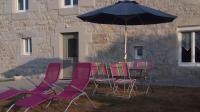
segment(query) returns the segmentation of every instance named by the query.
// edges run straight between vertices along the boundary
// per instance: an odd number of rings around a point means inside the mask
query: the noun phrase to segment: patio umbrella
[[[104,24],[110,24],[121,25],[125,25],[125,33],[124,37],[125,37],[124,55],[124,59],[126,62],[127,58],[127,26],[130,25],[145,25],[152,24],[165,23],[173,21],[176,17],[176,16],[171,15],[161,11],[154,9],[148,7],[140,4],[134,1],[120,1],[112,5],[89,12],[78,16],[81,20],[88,22]]]

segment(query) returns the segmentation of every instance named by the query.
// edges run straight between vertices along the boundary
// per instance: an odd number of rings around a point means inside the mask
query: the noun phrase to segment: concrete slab
[[[12,81],[0,82],[0,92],[4,91],[10,88],[25,89],[31,89],[35,87],[35,85],[33,85],[35,84],[37,85],[42,81],[39,79],[30,79],[32,80],[30,81],[26,79],[24,79],[22,80]],[[69,84],[70,80],[58,80],[60,81],[56,82],[56,84],[64,88],[66,86]],[[32,83],[31,81],[32,81],[33,81]],[[33,82],[34,82],[34,84],[33,84]]]

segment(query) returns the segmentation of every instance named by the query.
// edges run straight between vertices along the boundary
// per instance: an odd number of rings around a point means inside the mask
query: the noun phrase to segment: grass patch
[[[69,110],[68,112],[200,112],[200,88],[177,87],[166,87],[154,86],[154,93],[150,92],[148,95],[144,95],[141,91],[137,90],[137,96],[131,95],[134,96],[130,99],[122,98],[117,97],[113,95],[111,90],[110,89],[105,87],[98,89],[98,93],[102,93],[92,96],[91,93],[93,86],[90,86],[87,90],[92,99],[95,103],[97,107],[96,109],[92,108],[91,104],[89,103],[85,97],[81,97],[77,102],[77,105],[72,105]],[[67,101],[55,101],[49,108],[46,112],[63,112],[69,102]],[[2,102],[0,104],[0,112],[5,112],[8,107],[12,103],[16,100],[16,98],[11,100]],[[44,108],[47,103],[45,103],[40,106],[37,107],[30,111],[31,112],[44,112]],[[15,110],[11,112],[23,112],[23,109],[15,109]],[[122,88],[121,90],[121,94],[122,92]]]

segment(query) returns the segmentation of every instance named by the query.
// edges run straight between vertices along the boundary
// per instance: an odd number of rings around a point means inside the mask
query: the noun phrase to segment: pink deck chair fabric
[[[48,86],[54,83],[58,80],[60,72],[61,64],[59,63],[50,63],[48,66],[45,76],[44,80],[45,82],[42,82],[35,88],[31,90],[19,90],[14,88],[10,88],[10,89],[1,93],[0,94],[0,100],[6,100],[16,96],[20,94],[28,93],[27,94],[41,93],[45,91],[50,89],[51,87]],[[49,84],[44,83],[47,82]]]
[[[92,75],[97,75],[95,74],[103,75],[107,75],[107,72],[106,65],[101,63],[92,63]]]
[[[100,78],[98,79],[102,78],[106,78],[104,77],[108,78],[108,72],[105,64],[101,63],[92,63],[92,74],[91,75],[96,78]]]
[[[131,79],[129,71],[127,64],[123,62],[123,64],[121,61],[120,63],[114,64],[110,64],[110,69],[112,74],[113,75],[111,76],[116,78],[116,80],[114,80],[114,94],[117,89],[119,84],[120,85],[124,85],[124,92],[125,90],[125,85],[128,84],[130,89],[129,95],[129,99],[132,91],[135,93],[135,90],[134,92],[133,87],[135,83],[136,79]]]
[[[16,102],[16,106],[21,107],[28,108],[32,108],[46,101],[54,99],[55,100],[60,100],[58,99],[65,100],[71,100],[75,98],[81,94],[82,94],[85,89],[87,86],[89,82],[89,77],[91,73],[91,64],[89,63],[78,63],[75,68],[73,72],[73,75],[72,80],[68,86],[66,87],[64,91],[57,95],[52,95],[38,94],[34,94],[29,97],[26,98],[22,100],[20,100]]]
[[[127,62],[130,64],[128,64],[130,68],[137,69],[142,69],[151,70],[153,66],[153,65],[152,61],[148,61],[138,60],[139,61]]]
[[[132,74],[136,76],[135,78],[141,78],[140,74],[141,76],[142,73],[141,72],[145,73],[146,75],[150,75],[151,72],[153,67],[153,63],[150,61],[136,60],[138,61],[128,62],[127,63],[128,67],[136,72],[135,74]]]
[[[102,63],[92,63],[92,74],[93,80],[92,80],[95,86],[93,91],[93,95],[95,93],[98,88],[99,88],[100,84],[107,84],[111,87],[109,88],[112,88],[112,84],[110,84],[114,81],[113,80],[109,73],[108,74],[108,70],[106,64]]]
[[[99,63],[92,63],[92,71],[93,81],[96,83],[106,83],[110,84],[111,80],[112,80],[109,73],[108,72],[106,65],[107,64]]]
[[[117,80],[115,82],[119,79],[122,80],[123,79],[127,79],[125,80],[130,79],[130,77],[127,65],[125,64],[127,63],[118,63],[116,64],[110,64],[110,68],[112,75],[113,78],[114,76]]]

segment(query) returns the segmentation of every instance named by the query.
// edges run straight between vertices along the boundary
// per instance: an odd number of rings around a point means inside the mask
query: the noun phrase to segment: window
[[[74,5],[78,5],[78,0],[64,0],[64,7],[73,7]]]
[[[28,4],[28,0],[17,0],[17,11],[19,12],[23,12],[29,9],[27,8],[29,7]]]
[[[143,46],[135,46],[134,49],[135,59],[142,59],[143,57]]]
[[[32,39],[30,38],[25,38],[21,39],[23,40],[23,54],[26,55],[30,55],[32,52]]]
[[[200,66],[200,28],[198,29],[190,28],[194,30],[190,30],[187,28],[181,28],[182,30],[179,29],[179,40],[180,44],[178,45],[180,46],[179,49],[180,50],[179,53],[179,65],[184,66]],[[186,29],[188,30],[185,30]]]

